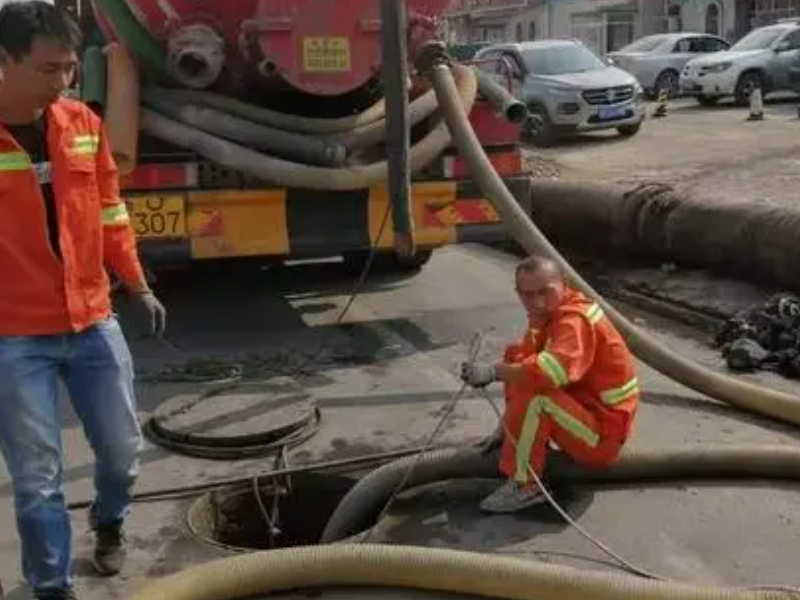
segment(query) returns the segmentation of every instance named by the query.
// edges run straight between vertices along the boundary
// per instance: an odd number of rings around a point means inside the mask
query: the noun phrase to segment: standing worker
[[[96,496],[89,518],[97,537],[93,563],[100,574],[117,574],[124,558],[121,528],[136,475],[141,435],[135,411],[132,362],[129,350],[110,304],[107,267],[114,271],[130,293],[148,309],[155,335],[164,331],[166,312],[148,287],[137,256],[135,240],[124,204],[119,195],[117,171],[99,118],[81,103],[60,97],[75,77],[80,31],[73,19],[44,1],[6,3],[0,10],[0,273],[3,281],[0,297],[0,447],[12,479],[24,575],[39,600],[75,599],[71,586],[71,529],[62,489],[63,466],[57,399],[58,380],[64,384],[96,458],[95,476]]]
[[[495,364],[465,363],[462,367],[462,380],[475,387],[483,387],[498,380],[505,385],[506,410],[498,430],[483,443],[486,450],[502,444],[499,469],[509,480],[481,503],[481,510],[492,513],[510,513],[544,502],[546,498],[532,476],[532,469],[541,480],[549,445],[555,444],[577,462],[590,467],[605,467],[616,459],[631,430],[638,403],[639,391],[632,356],[621,336],[605,316],[600,306],[566,285],[562,272],[551,259],[535,256],[522,260],[516,268],[516,290],[529,318],[529,329],[520,341],[507,347],[502,362]]]

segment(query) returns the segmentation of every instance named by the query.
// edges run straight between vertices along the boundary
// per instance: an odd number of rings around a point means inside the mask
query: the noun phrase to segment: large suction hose
[[[254,105],[228,96],[212,92],[162,88],[151,88],[147,94],[153,98],[161,96],[178,102],[199,104],[226,112],[254,122],[295,132],[310,134],[325,134],[346,133],[382,120],[385,115],[385,102],[381,100],[359,114],[337,118],[314,118],[289,114]],[[436,107],[435,93],[431,90],[427,96],[426,102]]]
[[[146,90],[144,97],[144,104],[152,108],[162,115],[171,118],[198,129],[246,146],[255,150],[263,150],[282,158],[298,161],[305,164],[324,166],[339,166],[344,164],[347,157],[347,151],[343,145],[328,143],[310,135],[296,133],[251,122],[214,109],[188,104],[173,102],[161,96],[153,95]]]
[[[480,69],[476,69],[480,94],[501,114],[510,122],[515,124],[522,123],[528,116],[528,110],[525,104],[516,98],[505,88],[501,85],[490,75]]]
[[[581,467],[560,453],[552,453],[548,460],[546,477],[550,483],[625,482],[635,481],[701,478],[724,479],[762,479],[766,478],[787,480],[800,478],[800,449],[789,446],[768,446],[701,445],[676,448],[648,449],[625,448],[617,461],[609,467],[601,469],[589,469]],[[401,484],[407,489],[435,482],[455,479],[498,478],[499,453],[486,454],[474,449],[449,449],[397,460],[375,470],[357,482],[345,496],[331,516],[321,537],[321,543],[330,543],[350,538],[362,532],[373,524],[387,502]]]
[[[388,169],[386,161],[360,166],[345,167],[336,169],[310,166],[279,159],[262,154],[162,116],[152,111],[143,109],[141,125],[144,132],[177,145],[194,151],[219,164],[280,186],[322,190],[343,191],[368,188],[373,185],[386,180]],[[426,167],[442,153],[451,143],[451,138],[446,124],[442,120],[421,140],[411,148],[410,163],[412,173]],[[455,101],[463,110],[470,111],[477,94],[477,82],[473,69],[457,66],[454,70],[456,81],[451,80],[457,97]]]
[[[312,546],[247,554],[208,563],[159,580],[142,589],[132,600],[229,600],[250,598],[297,589],[330,586],[386,586],[466,594],[497,599],[526,600],[797,600],[800,595],[782,591],[751,591],[637,579],[630,576],[551,565],[519,558],[433,548],[365,544]]]
[[[449,68],[445,63],[432,66],[430,74],[438,100],[458,150],[468,163],[473,178],[501,216],[504,223],[515,240],[529,253],[545,253],[558,263],[572,283],[596,300],[625,337],[634,354],[652,367],[688,387],[735,406],[791,423],[800,424],[800,399],[790,394],[768,389],[711,371],[670,350],[643,332],[602,298],[567,262],[524,212],[493,168],[469,122],[467,114],[456,100],[454,81]]]

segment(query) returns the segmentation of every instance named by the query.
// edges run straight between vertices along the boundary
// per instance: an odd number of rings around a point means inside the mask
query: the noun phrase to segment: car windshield
[[[743,38],[730,49],[733,51],[738,51],[762,49],[766,49],[780,36],[788,29],[782,28],[768,28],[756,30],[752,32]]]
[[[533,49],[522,52],[527,69],[533,73],[541,75],[557,75],[603,69],[606,65],[590,51],[582,45],[560,45]]]
[[[667,38],[667,36],[657,35],[655,36],[650,36],[642,38],[622,48],[618,51],[619,53],[642,52],[651,52],[661,45]]]

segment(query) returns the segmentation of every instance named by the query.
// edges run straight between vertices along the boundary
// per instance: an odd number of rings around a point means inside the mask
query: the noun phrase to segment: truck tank
[[[344,112],[377,85],[381,64],[381,35],[380,2],[373,0],[127,0],[124,4],[134,19],[163,50],[166,74],[175,86],[199,90],[210,90],[237,97],[279,98],[281,93],[313,97],[330,105],[338,104]],[[408,0],[408,56],[412,61],[421,44],[436,36],[438,18],[447,7],[449,0]],[[119,33],[104,12],[103,3],[94,1],[98,23],[108,39],[120,39]],[[314,110],[318,115],[319,103]]]

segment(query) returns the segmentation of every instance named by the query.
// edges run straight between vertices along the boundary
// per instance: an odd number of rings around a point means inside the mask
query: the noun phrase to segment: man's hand
[[[166,320],[167,314],[165,308],[150,290],[140,292],[136,292],[134,296],[142,305],[148,313],[150,320],[150,334],[156,336],[161,336],[165,332],[166,326]]]
[[[461,363],[461,379],[467,384],[476,388],[482,388],[497,380],[495,368],[494,364]]]

